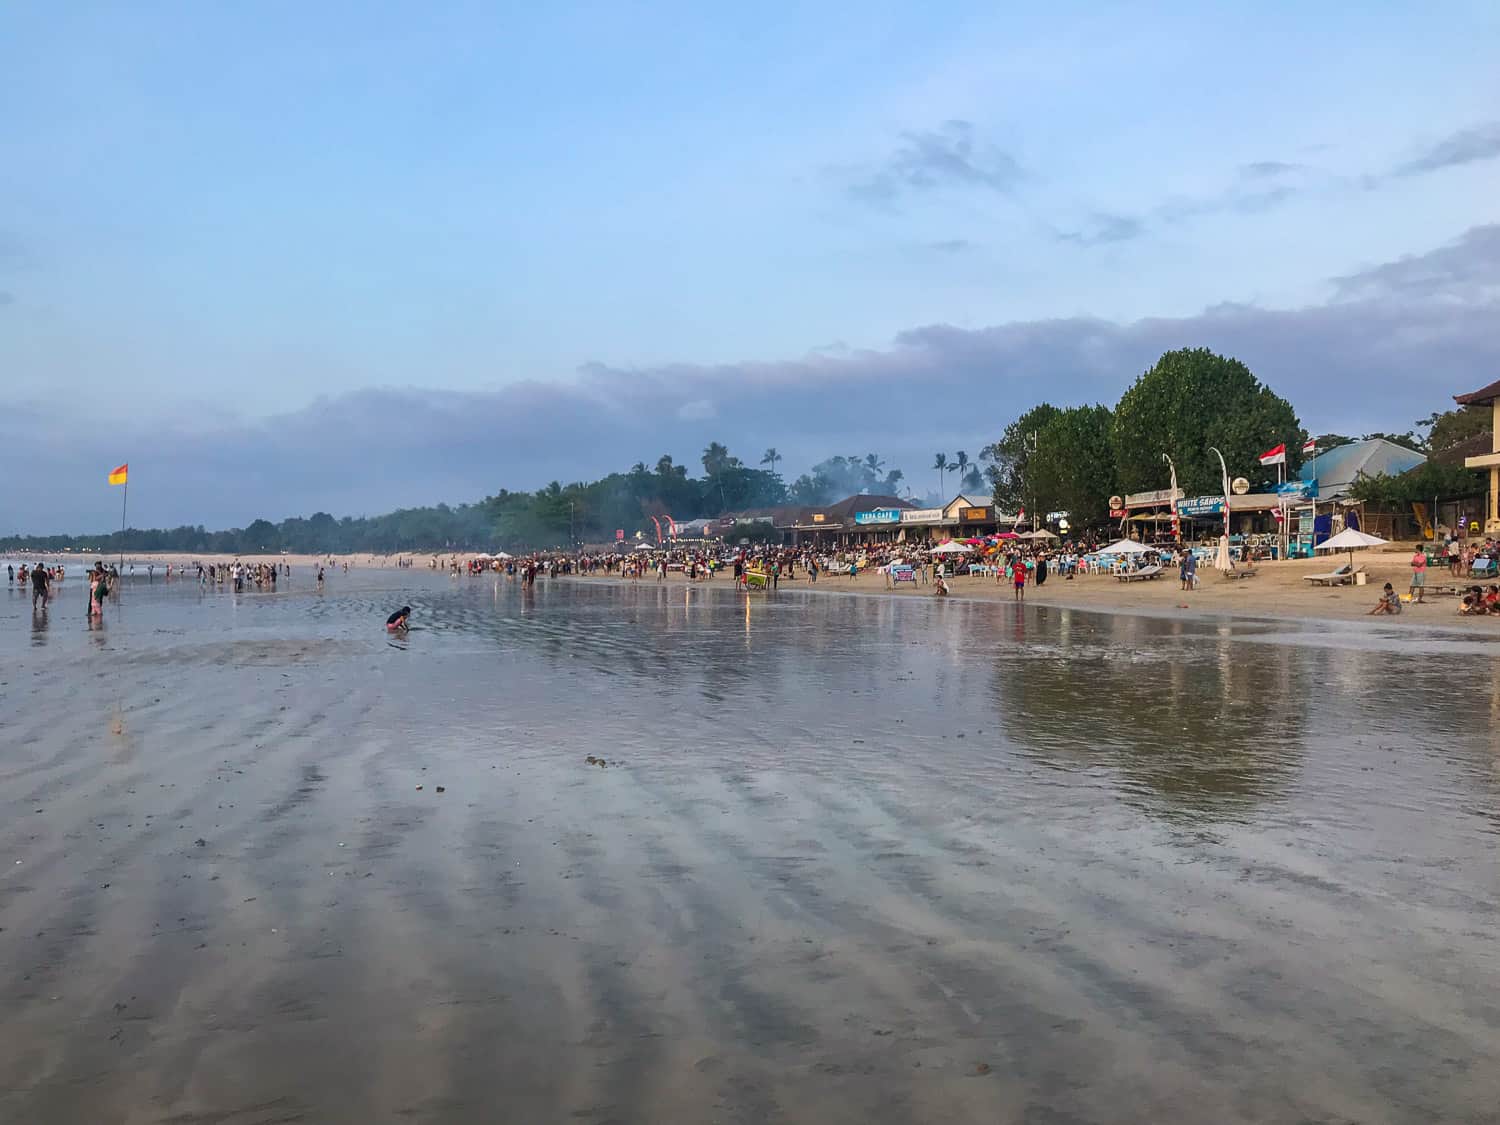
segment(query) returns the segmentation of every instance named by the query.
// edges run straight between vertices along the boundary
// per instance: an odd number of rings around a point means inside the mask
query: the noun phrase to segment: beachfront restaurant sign
[[[900,520],[901,524],[917,524],[940,523],[942,519],[943,509],[939,508],[928,508],[924,509],[912,509],[900,511]]]
[[[983,507],[963,507],[959,509],[959,523],[989,523],[995,521],[994,508],[990,506]]]
[[[901,510],[893,508],[878,508],[870,511],[855,513],[854,520],[857,525],[887,524],[899,523],[901,518]]]
[[[821,524],[826,522],[826,515],[823,513],[815,513],[811,515],[811,522],[815,524]]]
[[[1179,515],[1186,517],[1198,517],[1218,515],[1222,515],[1224,511],[1224,500],[1222,496],[1203,496],[1178,501],[1177,508]]]
[[[1124,497],[1124,505],[1125,509],[1165,506],[1184,498],[1183,490],[1162,489],[1153,491],[1128,494]]]

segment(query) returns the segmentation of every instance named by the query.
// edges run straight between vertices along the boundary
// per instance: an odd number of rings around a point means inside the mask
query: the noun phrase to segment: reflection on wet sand
[[[327,590],[235,597],[155,583],[98,631],[55,620],[40,651],[3,628],[6,733],[0,762],[0,1057],[0,1120],[21,1122],[720,1121],[1276,1122],[1486,1120],[1500,1101],[1493,860],[1500,792],[1489,720],[1500,692],[1493,663],[1279,640],[1255,624],[1097,616],[1069,610],[859,597],[739,596],[720,588],[507,583],[404,572],[330,576]],[[1465,706],[1412,712],[1412,701],[1458,678]],[[415,611],[404,650],[388,646],[383,617],[402,603]]]
[[[1274,798],[1298,767],[1307,708],[1293,690],[1297,683],[1319,683],[1328,654],[1320,650],[1236,645],[1227,632],[1210,638],[1179,622],[1159,622],[1143,617],[1086,614],[1067,609],[1038,609],[1025,623],[1018,614],[1010,647],[997,651],[993,664],[995,706],[1009,738],[1024,752],[1065,770],[1113,770],[1124,799],[1138,802],[1145,812],[1192,821],[1243,819]]]

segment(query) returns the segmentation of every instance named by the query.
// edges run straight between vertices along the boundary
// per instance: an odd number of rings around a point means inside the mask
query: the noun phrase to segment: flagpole
[[[122,570],[124,565],[123,560],[123,549],[126,527],[126,513],[128,501],[128,476],[123,486],[122,503],[122,517],[121,538],[119,560]]]

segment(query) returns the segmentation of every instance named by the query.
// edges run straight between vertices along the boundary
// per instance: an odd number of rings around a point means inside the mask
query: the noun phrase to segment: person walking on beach
[[[1410,589],[1413,602],[1423,604],[1423,593],[1427,568],[1427,557],[1424,549],[1419,542],[1410,562],[1412,573]]]
[[[49,585],[50,577],[46,568],[41,566],[35,566],[31,572],[31,579],[33,591],[33,609],[36,610],[39,601],[41,608],[46,609],[49,599]]]
[[[1024,561],[1020,555],[1015,555],[1013,562],[1013,585],[1015,601],[1019,602],[1024,600],[1024,593],[1027,576],[1027,570]]]

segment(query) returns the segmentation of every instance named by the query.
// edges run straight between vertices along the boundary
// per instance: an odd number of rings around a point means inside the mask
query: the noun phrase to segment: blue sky
[[[16,497],[0,521],[33,532],[106,526],[114,498],[100,490],[102,468],[131,459],[142,522],[234,523],[312,511],[367,512],[591,475],[668,452],[685,461],[715,438],[749,459],[776,444],[793,473],[834,450],[876,449],[916,481],[937,448],[975,450],[1034,400],[1112,402],[1161,347],[1205,345],[1240,355],[1317,429],[1398,428],[1500,373],[1496,336],[1500,164],[1500,6],[1481,4],[791,5],[732,10],[685,4],[10,5],[0,25],[0,362],[12,405],[0,427],[0,459],[47,465],[46,497]],[[1343,365],[1361,381],[1329,390],[1320,376]]]

